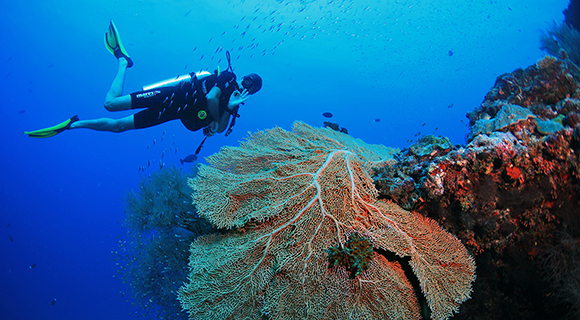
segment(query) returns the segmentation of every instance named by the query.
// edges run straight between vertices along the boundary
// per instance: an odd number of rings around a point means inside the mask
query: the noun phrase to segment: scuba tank
[[[193,75],[198,79],[202,79],[206,77],[211,75],[211,73],[207,71],[200,71],[198,72],[192,73],[161,81],[151,84],[142,87],[142,91],[146,91],[163,87],[167,87],[176,85],[183,81],[190,81]]]

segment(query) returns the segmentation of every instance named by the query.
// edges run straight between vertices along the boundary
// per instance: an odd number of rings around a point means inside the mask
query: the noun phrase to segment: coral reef
[[[237,148],[225,147],[207,159],[209,166],[201,166],[197,176],[189,182],[194,190],[192,197],[199,214],[219,228],[228,228],[228,232],[199,237],[191,246],[189,283],[179,290],[179,300],[193,319],[249,318],[254,319],[419,319],[420,307],[413,287],[399,262],[388,260],[380,251],[389,252],[406,258],[430,307],[432,319],[445,319],[458,311],[459,305],[469,297],[475,276],[474,261],[460,241],[432,220],[416,213],[403,210],[395,204],[377,199],[377,192],[368,173],[370,167],[392,161],[392,149],[366,143],[330,129],[314,128],[297,121],[291,133],[278,128],[253,134]],[[352,261],[332,267],[333,252],[350,252],[362,250],[361,254]],[[375,250],[364,244],[368,241]]]
[[[205,220],[197,217],[190,199],[190,190],[187,184],[187,179],[195,176],[195,171],[185,175],[177,168],[166,168],[153,174],[141,182],[138,193],[132,192],[127,195],[127,216],[123,223],[127,231],[127,237],[120,241],[120,249],[115,252],[119,260],[121,280],[130,284],[134,298],[146,315],[154,315],[159,319],[187,319],[187,313],[183,312],[176,298],[177,290],[187,278],[187,264],[189,253],[189,246],[198,236],[216,231]]]
[[[537,118],[529,109],[521,107],[517,105],[505,104],[499,101],[495,101],[490,106],[493,110],[500,109],[492,119],[488,119],[488,113],[482,113],[483,117],[475,122],[472,127],[468,139],[470,141],[477,136],[481,134],[488,135],[496,131],[506,130],[509,127],[520,122],[524,122],[531,118]]]
[[[564,234],[575,241],[580,238],[580,162],[578,156],[580,149],[580,128],[578,124],[579,69],[570,61],[547,57],[527,69],[501,75],[480,106],[468,114],[472,127],[468,145],[425,157],[418,157],[411,147],[396,154],[397,162],[374,167],[372,175],[381,197],[393,201],[406,209],[418,212],[434,219],[448,231],[458,236],[476,257],[478,276],[471,299],[462,305],[462,312],[454,317],[458,319],[483,319],[498,318],[521,319],[558,319],[579,308],[580,300],[557,299],[554,293],[565,292],[571,297],[578,297],[565,282],[576,283],[579,277],[570,270],[564,272],[551,261],[578,258],[580,252],[560,249]],[[546,263],[540,263],[540,256],[551,256]],[[502,125],[483,125],[496,121]],[[557,273],[557,277],[542,276]]]
[[[491,128],[497,131],[511,131],[520,139],[517,132],[523,131],[523,135],[527,135],[526,131],[534,130],[536,126],[536,121],[525,121],[525,117],[540,120],[551,120],[560,116],[565,117],[577,117],[580,112],[579,105],[580,69],[569,60],[562,60],[552,57],[546,57],[524,70],[518,69],[511,73],[507,73],[498,77],[494,86],[488,93],[480,106],[467,115],[474,130],[469,136],[468,141],[472,140],[478,133],[489,134],[489,130],[480,130],[480,123],[490,116],[493,121],[503,124]],[[508,106],[511,110],[505,111]],[[515,117],[510,120],[506,117]]]

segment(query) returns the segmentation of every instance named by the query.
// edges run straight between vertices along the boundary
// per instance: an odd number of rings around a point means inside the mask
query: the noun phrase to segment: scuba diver
[[[133,62],[122,45],[119,34],[112,20],[105,35],[105,43],[108,50],[118,59],[119,65],[117,73],[106,95],[104,106],[109,111],[119,111],[137,109],[145,109],[132,115],[118,119],[103,118],[91,120],[80,120],[76,115],[57,125],[47,128],[33,131],[25,132],[29,137],[40,138],[46,138],[54,136],[66,130],[84,128],[100,131],[118,132],[155,126],[168,121],[180,119],[187,129],[194,131],[204,128],[203,132],[205,136],[204,140],[227,129],[226,136],[230,133],[238,114],[239,107],[248,97],[261,89],[262,79],[255,73],[244,76],[238,85],[231,65],[229,52],[227,51],[228,69],[220,73],[219,68],[212,74],[206,71],[197,72],[175,78],[144,87],[142,91],[136,92],[126,95],[122,94],[126,69],[132,67]],[[202,147],[203,141],[197,151]]]

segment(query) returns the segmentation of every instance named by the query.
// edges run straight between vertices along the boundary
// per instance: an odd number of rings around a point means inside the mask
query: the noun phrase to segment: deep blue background
[[[113,254],[124,231],[118,222],[124,218],[124,197],[128,190],[136,188],[141,177],[158,169],[163,151],[165,165],[179,165],[178,158],[193,152],[202,138],[201,132],[188,132],[178,121],[153,128],[119,134],[76,130],[48,139],[30,139],[21,132],[54,125],[77,113],[81,119],[127,116],[129,112],[109,113],[101,105],[118,65],[103,45],[103,33],[113,19],[136,66],[128,70],[125,92],[137,91],[143,85],[201,69],[213,70],[218,64],[225,69],[225,52],[215,53],[220,46],[232,52],[233,65],[239,76],[254,71],[264,78],[263,90],[246,102],[232,136],[208,139],[202,156],[217,152],[222,145],[236,145],[248,132],[279,126],[289,130],[294,119],[322,126],[322,112],[333,112],[332,120],[349,129],[350,134],[367,142],[402,148],[419,132],[441,134],[461,145],[467,132],[465,113],[478,106],[498,75],[532,64],[544,55],[539,49],[539,33],[555,21],[560,22],[568,0],[484,0],[315,1],[259,0],[236,1],[206,0],[52,1],[7,1],[0,12],[0,98],[0,148],[0,319],[134,319],[129,294],[119,294],[130,289],[113,277],[117,269]],[[144,174],[138,168],[156,160]]]

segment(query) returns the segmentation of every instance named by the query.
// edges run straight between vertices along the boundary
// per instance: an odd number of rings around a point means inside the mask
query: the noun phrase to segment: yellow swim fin
[[[133,62],[124,48],[121,41],[120,36],[112,20],[110,24],[104,38],[107,49],[118,59],[122,57],[126,59],[128,63],[127,67],[129,68],[133,66]]]
[[[70,129],[71,124],[79,120],[79,117],[76,115],[63,122],[51,127],[43,129],[36,130],[22,133],[34,138],[46,138],[54,136],[66,130]]]

